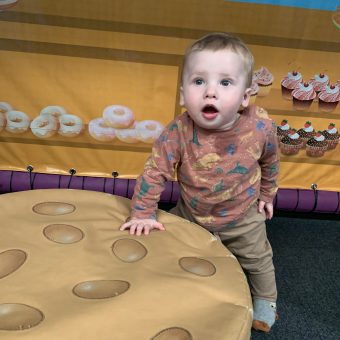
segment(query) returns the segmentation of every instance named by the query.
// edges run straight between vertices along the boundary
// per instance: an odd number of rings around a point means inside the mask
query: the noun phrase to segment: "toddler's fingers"
[[[131,223],[129,231],[129,234],[132,235],[136,233],[137,229],[139,226],[143,226],[143,224],[138,223],[134,222],[136,223]]]
[[[120,225],[122,226],[118,229],[122,231],[130,228],[131,224],[131,222],[127,222],[122,225]]]
[[[165,231],[166,230],[163,224],[159,222],[156,221],[153,225],[153,228],[155,228],[159,230]]]
[[[265,202],[261,201],[259,201],[258,206],[258,212],[261,213],[262,213],[265,205]]]
[[[141,223],[137,225],[136,230],[136,235],[139,236],[143,233],[143,229],[145,234],[145,230],[147,230],[148,228],[149,227]]]

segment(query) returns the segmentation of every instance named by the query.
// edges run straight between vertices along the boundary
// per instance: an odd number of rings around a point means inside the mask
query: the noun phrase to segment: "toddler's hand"
[[[146,234],[147,236],[152,229],[156,229],[164,231],[165,227],[161,223],[156,221],[157,220],[149,219],[131,219],[131,220],[123,224],[120,228],[120,230],[124,230],[129,229],[129,233],[132,235],[135,234],[139,236],[144,232],[145,236]]]
[[[263,213],[263,210],[267,220],[268,219],[270,220],[273,216],[273,204],[271,203],[267,203],[263,201],[260,200],[258,204],[258,211],[259,213]]]

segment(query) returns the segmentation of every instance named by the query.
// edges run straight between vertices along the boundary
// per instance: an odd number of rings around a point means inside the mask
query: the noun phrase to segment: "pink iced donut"
[[[138,135],[138,140],[139,140],[145,143],[152,143],[159,137],[162,132],[164,128],[164,127],[160,122],[153,120],[145,120],[136,123],[136,128]]]
[[[7,121],[6,130],[12,133],[23,133],[27,131],[29,127],[30,123],[30,119],[29,118],[24,112],[12,110],[13,111],[10,111],[6,112],[6,119]]]
[[[91,120],[88,125],[89,134],[95,139],[104,142],[112,141],[116,136],[116,130],[113,128],[105,124],[105,120],[102,118],[97,118],[92,120]]]
[[[103,112],[103,117],[107,125],[114,128],[118,128],[122,129],[130,127],[134,123],[135,119],[134,115],[132,111],[132,110],[125,106],[117,105],[113,105],[106,107]]]
[[[51,115],[46,115],[44,116],[39,116],[37,117],[31,122],[30,127],[32,132],[36,137],[41,138],[48,138],[52,136],[57,132],[58,128],[58,124],[56,119]]]
[[[80,134],[84,128],[82,120],[78,116],[70,114],[65,114],[60,116],[59,117],[59,122],[60,126],[58,132],[61,135],[67,137],[74,137]]]

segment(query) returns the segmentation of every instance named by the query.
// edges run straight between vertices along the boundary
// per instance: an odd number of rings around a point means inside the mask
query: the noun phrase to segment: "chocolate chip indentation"
[[[172,327],[163,330],[158,333],[153,337],[149,340],[192,340],[193,338],[191,334],[186,329],[179,327]]]
[[[33,327],[39,324],[44,318],[43,313],[39,310],[33,307],[24,304],[12,303],[7,303],[3,304],[0,304],[0,330],[7,330],[12,331],[28,329]]]
[[[215,274],[216,273],[216,269],[214,265],[210,262],[204,259],[193,257],[184,257],[179,260],[179,264],[182,269],[193,274],[200,276],[211,276]]]
[[[75,206],[71,204],[67,203],[59,202],[43,202],[37,204],[33,206],[33,211],[38,214],[45,215],[50,215],[52,216],[69,214],[75,211]]]
[[[45,236],[46,237],[50,240],[57,243],[68,244],[74,243],[79,241],[83,239],[84,235],[82,231],[79,229],[71,225],[63,224],[51,224],[44,228],[43,232]]]
[[[125,262],[135,262],[140,260],[145,257],[147,253],[147,249],[139,242],[135,240],[126,238],[127,239],[122,239],[118,240],[113,244],[112,249],[113,253],[121,260]]]
[[[24,251],[17,249],[11,249],[0,253],[0,279],[12,273],[22,266],[25,261],[26,261],[27,255]]]
[[[73,293],[79,297],[89,299],[102,299],[115,297],[124,293],[128,290],[130,286],[129,282],[118,280],[96,280],[94,281],[88,281],[82,282],[76,285],[73,289]]]

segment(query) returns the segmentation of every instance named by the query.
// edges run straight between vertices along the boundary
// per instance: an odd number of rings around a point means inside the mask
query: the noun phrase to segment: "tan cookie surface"
[[[130,201],[124,198],[91,191],[54,189],[30,191],[1,195],[0,258],[0,337],[9,340],[70,340],[79,339],[86,340],[99,339],[132,340],[249,339],[252,319],[252,308],[249,289],[240,265],[227,249],[208,232],[196,225],[168,213],[159,211],[157,219],[165,225],[167,232],[154,231],[148,236],[131,236],[125,231],[119,231],[119,227],[128,216]]]

